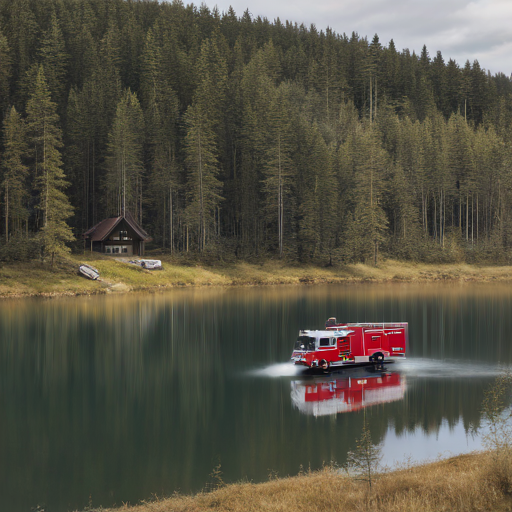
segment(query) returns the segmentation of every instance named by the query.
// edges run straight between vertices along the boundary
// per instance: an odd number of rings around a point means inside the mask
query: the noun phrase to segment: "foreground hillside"
[[[126,505],[121,509],[136,512],[228,511],[232,512],[263,511],[297,512],[332,511],[346,512],[370,510],[375,512],[436,511],[464,512],[473,511],[500,511],[511,510],[512,502],[509,495],[509,470],[501,465],[497,465],[491,454],[473,454],[460,456],[437,462],[382,474],[373,485],[369,497],[366,482],[350,478],[328,467],[322,471],[289,478],[279,479],[260,484],[242,483],[221,487],[212,492],[199,494],[195,496],[179,496],[145,503],[132,507]]]
[[[92,258],[88,256],[72,256],[60,261],[53,267],[36,262],[4,264],[0,268],[0,298],[15,298],[35,296],[47,297],[69,295],[82,295],[137,291],[161,291],[175,287],[196,286],[242,286],[372,282],[376,283],[397,282],[421,283],[426,282],[479,282],[486,283],[512,280],[512,266],[478,266],[462,264],[440,264],[434,265],[407,263],[388,260],[375,267],[361,264],[327,267],[291,264],[281,261],[270,260],[250,263],[246,262],[207,264],[203,262],[158,256],[162,261],[164,270],[156,271],[145,270],[121,260],[96,255]],[[78,267],[81,262],[87,262],[100,270],[101,281],[91,281],[77,274]]]

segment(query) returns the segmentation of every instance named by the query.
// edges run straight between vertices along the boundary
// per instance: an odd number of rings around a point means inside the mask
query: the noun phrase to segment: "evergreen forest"
[[[512,259],[512,87],[510,76],[486,72],[478,62],[445,62],[441,52],[398,50],[392,42],[329,30],[227,11],[154,0],[0,0],[0,260],[51,258],[68,250],[83,251],[82,233],[104,218],[121,214],[126,207],[153,239],[150,247],[174,254],[190,253],[219,258],[277,258],[323,264],[353,262],[377,264],[380,257],[429,262],[455,261],[509,263]]]

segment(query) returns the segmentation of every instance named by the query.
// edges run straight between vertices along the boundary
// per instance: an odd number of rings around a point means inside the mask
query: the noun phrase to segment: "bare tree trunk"
[[[472,194],[472,199],[471,218],[471,236],[472,246],[474,243],[474,198]]]
[[[170,235],[170,243],[171,255],[173,255],[174,251],[174,242],[173,221],[173,207],[172,192],[172,188],[170,188],[169,195],[169,200],[170,204],[169,209],[169,213]]]
[[[466,243],[469,239],[469,197],[467,193],[466,198]]]
[[[202,163],[202,155],[201,138],[201,134],[199,130],[199,182],[200,192],[200,205],[199,240],[199,250],[201,253],[204,249],[204,215],[203,192],[203,186]],[[203,244],[201,247],[201,240],[203,240]]]
[[[48,170],[46,166],[46,124],[45,122],[43,132],[43,141],[44,139],[43,148],[43,172],[45,172],[46,186],[45,195],[46,195],[45,199],[44,222],[44,227],[46,227],[48,222],[48,213],[49,191],[49,175]],[[52,263],[53,265],[53,260]]]
[[[374,117],[376,120],[377,116],[377,110],[378,94],[378,90],[377,77],[375,77],[375,113]]]
[[[139,194],[139,224],[142,225],[143,207],[143,195],[142,178],[138,176]]]
[[[326,112],[327,122],[329,125],[329,66],[327,66],[327,73],[326,92]]]
[[[461,233],[462,235],[462,204],[460,192],[459,193],[459,230]]]
[[[84,191],[83,189],[82,208],[82,232],[88,228],[89,218],[89,205],[90,183],[90,142],[88,139],[87,144],[87,149],[85,171],[83,177]]]
[[[122,167],[123,181],[123,187],[122,208],[122,214],[123,218],[125,216],[126,198],[126,171],[124,153],[124,148],[123,151],[123,163]],[[135,214],[136,216],[136,211]]]
[[[437,240],[438,238],[437,219],[437,203],[435,195],[435,191],[433,194],[434,210],[434,239]]]
[[[9,240],[9,183],[7,180],[6,184],[5,201],[5,240],[7,244]]]
[[[422,226],[424,233],[425,231],[425,207],[424,196],[423,185],[421,190],[422,198]]]
[[[278,139],[278,227],[279,249],[279,257],[282,258],[283,254],[283,225],[282,227],[283,219],[283,207],[282,186],[281,163],[281,144],[280,146],[281,138],[279,134]]]
[[[162,246],[163,250],[165,250],[166,240],[166,198],[164,194],[163,201],[163,227]]]
[[[429,192],[425,193],[424,204],[424,217],[425,233],[428,237],[429,233],[428,222],[428,193]]]
[[[444,249],[445,243],[445,235],[446,217],[446,200],[445,196],[446,194],[444,190],[443,191],[443,241],[442,245]]]
[[[95,145],[93,141],[93,146],[92,151],[93,149],[92,166],[92,225],[94,226],[96,223],[96,215],[95,194]]]
[[[477,244],[478,246],[479,230],[479,201],[478,192],[477,195],[476,201],[477,205],[477,209],[476,214],[477,218],[476,229],[476,238]]]
[[[373,100],[372,83],[372,77],[370,72],[370,124],[372,123],[373,109]]]

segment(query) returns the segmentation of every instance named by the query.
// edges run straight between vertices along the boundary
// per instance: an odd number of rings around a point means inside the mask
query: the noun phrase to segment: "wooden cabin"
[[[112,217],[103,220],[85,232],[83,236],[86,248],[88,248],[92,251],[100,252],[107,255],[122,256],[144,256],[145,242],[152,240],[149,236],[140,226],[129,212],[126,212],[124,216]]]

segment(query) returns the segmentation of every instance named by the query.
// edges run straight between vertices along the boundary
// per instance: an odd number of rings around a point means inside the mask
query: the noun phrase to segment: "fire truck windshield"
[[[315,349],[315,339],[314,337],[304,336],[299,336],[296,342],[295,341],[295,345],[294,349],[297,350],[314,351]]]

